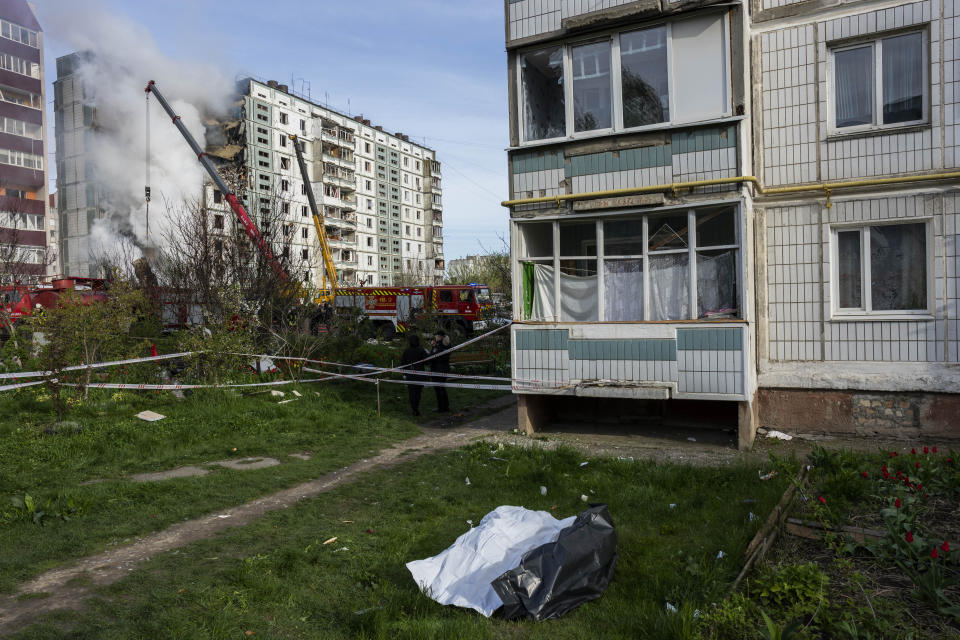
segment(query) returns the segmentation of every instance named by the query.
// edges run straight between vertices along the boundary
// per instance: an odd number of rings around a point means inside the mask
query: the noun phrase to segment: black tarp
[[[605,504],[597,504],[580,513],[572,525],[562,530],[555,542],[544,544],[525,553],[517,567],[500,575],[490,584],[504,603],[496,614],[507,619],[530,618],[540,620],[560,617],[583,603],[600,597],[611,581],[618,556],[616,552],[617,536],[611,516]]]

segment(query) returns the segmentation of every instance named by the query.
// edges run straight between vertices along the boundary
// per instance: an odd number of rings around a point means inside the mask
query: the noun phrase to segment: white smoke
[[[74,51],[90,53],[89,59],[78,71],[83,81],[86,100],[96,108],[98,129],[88,141],[88,159],[105,191],[99,205],[107,212],[105,222],[97,224],[90,238],[91,251],[110,253],[111,245],[120,243],[120,236],[136,238],[137,244],[159,244],[173,214],[166,210],[165,203],[177,204],[198,199],[205,174],[196,157],[154,97],[150,95],[150,179],[152,195],[149,212],[150,234],[147,238],[147,208],[144,195],[146,140],[145,86],[152,79],[199,144],[204,147],[204,129],[200,113],[224,113],[234,94],[234,84],[218,67],[194,60],[175,59],[160,50],[150,34],[143,26],[116,16],[98,3],[57,0],[44,3],[40,17],[47,35],[68,44]]]

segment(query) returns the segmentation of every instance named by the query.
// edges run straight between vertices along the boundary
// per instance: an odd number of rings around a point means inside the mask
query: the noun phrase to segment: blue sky
[[[34,0],[39,19],[46,32],[45,62],[49,98],[52,102],[56,58],[77,49],[83,22],[57,20],[56,13],[79,7],[90,21],[107,15],[149,35],[163,54],[187,65],[199,63],[215,64],[228,78],[251,76],[281,81],[340,111],[363,115],[391,132],[400,131],[436,150],[443,167],[445,257],[449,259],[501,247],[500,237],[507,236],[507,213],[498,203],[507,197],[507,166],[505,150],[508,135],[503,3],[474,0],[356,0],[352,2],[235,0],[230,2],[207,0],[122,1]]]

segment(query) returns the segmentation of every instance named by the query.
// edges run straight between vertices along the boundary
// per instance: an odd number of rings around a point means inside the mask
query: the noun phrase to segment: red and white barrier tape
[[[67,367],[61,370],[61,372],[103,368],[128,364],[133,364],[170,359],[192,355],[197,352],[182,352],[178,353],[129,359],[99,363],[75,365]],[[11,379],[45,377],[52,375],[52,371],[32,371],[30,372],[0,373],[0,379]]]

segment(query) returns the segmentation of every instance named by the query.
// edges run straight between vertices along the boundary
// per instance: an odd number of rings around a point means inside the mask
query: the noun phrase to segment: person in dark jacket
[[[403,353],[401,359],[401,366],[412,365],[405,370],[404,377],[405,380],[422,382],[424,377],[413,372],[420,371],[424,371],[424,363],[414,364],[428,357],[427,351],[421,347],[419,337],[415,334],[411,333],[408,338],[409,346]],[[419,406],[423,388],[421,384],[407,384],[408,392],[408,396],[413,416],[420,416]]]
[[[430,352],[430,356],[436,356],[429,363],[432,372],[440,374],[450,373],[450,355],[448,351],[451,344],[451,340],[442,329],[438,329],[435,333],[432,343]],[[449,401],[445,387],[441,386],[434,386],[438,407],[437,412],[450,412]],[[442,383],[447,379],[442,376],[433,376],[431,381],[437,383]]]

